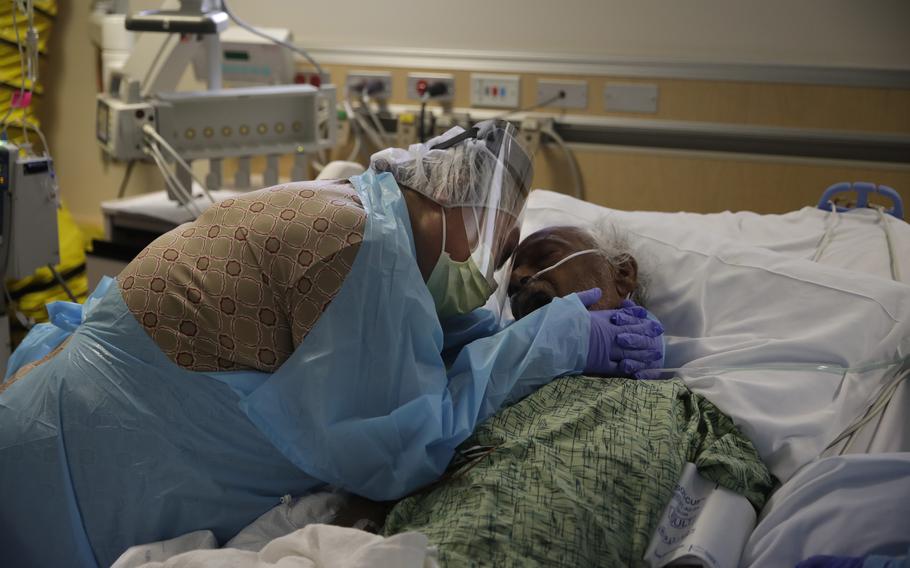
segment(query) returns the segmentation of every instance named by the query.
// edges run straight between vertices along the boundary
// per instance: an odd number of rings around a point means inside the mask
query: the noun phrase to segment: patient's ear
[[[618,296],[624,298],[638,287],[638,269],[637,262],[634,257],[628,256],[626,260],[613,267],[614,282]]]

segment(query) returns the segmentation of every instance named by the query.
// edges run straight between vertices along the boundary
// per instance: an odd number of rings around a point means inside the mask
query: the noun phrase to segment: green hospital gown
[[[483,424],[461,447],[497,446],[489,455],[455,472],[434,486],[398,503],[384,525],[386,535],[417,529],[439,547],[441,564],[451,566],[491,565],[500,566],[643,566],[642,557],[686,462],[694,462],[702,476],[747,497],[756,509],[761,509],[772,489],[772,478],[753,447],[728,418],[704,398],[689,391],[682,381],[643,381],[578,377],[559,378]]]

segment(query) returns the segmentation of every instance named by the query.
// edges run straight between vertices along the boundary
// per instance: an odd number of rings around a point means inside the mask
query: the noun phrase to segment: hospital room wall
[[[789,211],[816,203],[823,189],[840,181],[871,181],[897,188],[906,202],[910,202],[910,167],[835,160],[785,158],[733,154],[574,144],[572,149],[581,171],[588,201],[621,209],[711,212],[729,209],[773,213]],[[718,125],[822,129],[910,134],[910,90],[753,82],[522,73],[521,106],[533,106],[536,80],[555,77],[588,81],[588,109],[570,111],[576,116],[654,119]],[[657,84],[661,102],[655,114],[608,113],[603,110],[598,96],[607,82]],[[572,193],[571,174],[562,151],[547,144],[536,154],[534,186]],[[407,73],[415,69],[353,65],[325,65],[336,83],[344,84],[347,73],[360,70],[387,71],[392,74],[392,105],[414,104],[405,97]],[[452,106],[469,107],[470,71],[427,68],[420,71],[452,73],[457,92]],[[284,171],[290,171],[290,160],[283,164]]]
[[[910,170],[884,168],[873,165],[862,166],[848,165],[843,162],[821,160],[779,159],[749,156],[733,156],[707,152],[649,151],[639,149],[577,146],[574,151],[583,176],[588,201],[623,210],[689,211],[706,213],[728,210],[746,210],[761,213],[781,213],[816,204],[825,188],[842,181],[872,181],[898,189],[905,204],[910,202]],[[571,177],[561,153],[548,148],[535,159],[535,187],[556,189],[572,194]]]
[[[910,69],[910,37],[900,30],[901,14],[910,16],[910,3],[882,0],[873,11],[849,0],[803,2],[740,3],[700,0],[694,4],[575,0],[569,4],[532,0],[474,1],[430,5],[396,0],[377,14],[374,2],[348,0],[305,10],[291,0],[233,0],[234,10],[257,24],[291,26],[299,42],[325,47],[333,43],[355,48],[380,45],[482,50],[488,54],[551,51],[609,58],[644,58],[653,61],[673,61],[824,65],[849,65],[864,69],[884,67]],[[761,212],[784,212],[814,202],[824,187],[836,181],[866,179],[895,186],[910,202],[910,171],[907,167],[598,146],[573,145],[591,201],[621,208],[706,211],[749,209]],[[572,114],[685,121],[700,123],[869,131],[910,134],[910,90],[902,88],[821,85],[772,82],[567,74],[522,71],[522,105],[533,104],[536,79],[547,77],[578,78],[589,81],[589,108]],[[86,36],[86,21],[91,0],[62,2],[52,44],[43,113],[61,181],[62,195],[81,224],[100,226],[99,202],[115,196],[124,171],[122,165],[105,163],[93,142],[96,56]],[[602,84],[611,81],[655,83],[661,91],[657,114],[610,114],[602,111]],[[407,103],[403,96],[407,71],[453,72],[457,85],[456,106],[468,106],[469,74],[477,68],[454,68],[448,64],[382,68],[393,73],[393,103]],[[537,155],[535,186],[572,192],[563,156],[548,146]],[[154,169],[143,167],[133,174],[129,194],[160,189],[160,179]],[[338,85],[349,70],[372,68],[354,61],[326,66]],[[157,5],[158,1],[134,1],[134,10]],[[863,41],[830,41],[846,37],[864,37]],[[693,35],[680,32],[701,27],[704,33]]]
[[[123,164],[111,163],[103,159],[101,151],[95,141],[95,105],[98,83],[96,67],[98,56],[88,37],[88,21],[92,0],[67,0],[58,2],[58,11],[49,45],[48,57],[44,61],[40,79],[44,84],[44,95],[38,100],[38,114],[43,124],[53,156],[62,199],[79,225],[86,230],[88,237],[101,231],[100,202],[116,197],[125,169]],[[139,163],[134,169],[129,186],[129,194],[161,190],[161,177],[153,165]],[[154,6],[158,3],[146,1],[142,7]]]
[[[759,2],[720,0],[688,0],[679,3],[660,0],[462,0],[447,2],[416,0],[340,0],[319,4],[288,0],[230,0],[233,11],[258,25],[291,28],[297,40],[311,46],[377,47],[382,46],[440,49],[484,50],[517,53],[540,52],[586,54],[634,60],[716,62],[846,66],[870,68],[910,68],[910,39],[905,30],[910,16],[910,5],[904,0],[876,0],[870,3],[853,0],[763,0]]]

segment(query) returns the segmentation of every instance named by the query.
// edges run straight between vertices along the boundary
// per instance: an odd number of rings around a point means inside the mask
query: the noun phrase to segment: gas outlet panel
[[[514,109],[520,107],[520,76],[513,75],[471,74],[471,107],[489,107]]]
[[[454,75],[448,74],[409,73],[407,79],[407,98],[414,100],[422,100],[423,95],[428,92],[431,92],[429,100],[441,102],[450,102],[454,99],[455,87]],[[438,93],[431,93],[437,89],[441,92]]]

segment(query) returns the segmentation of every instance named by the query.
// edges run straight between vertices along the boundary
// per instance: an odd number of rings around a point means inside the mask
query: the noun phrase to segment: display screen
[[[105,144],[109,142],[110,135],[109,134],[110,123],[109,119],[110,109],[104,102],[99,100],[98,102],[96,116],[96,136],[99,141]]]
[[[223,54],[226,60],[241,61],[247,61],[251,58],[249,52],[244,51],[228,50],[224,50]]]

